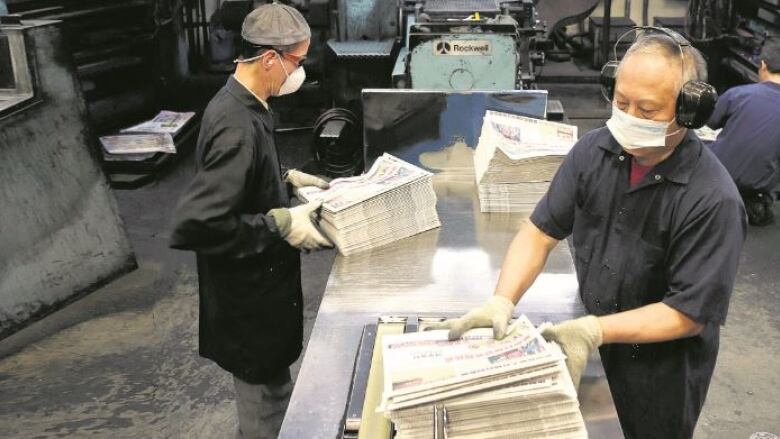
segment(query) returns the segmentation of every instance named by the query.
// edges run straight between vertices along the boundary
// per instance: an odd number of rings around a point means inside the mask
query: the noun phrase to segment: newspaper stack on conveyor
[[[321,215],[320,227],[344,255],[381,246],[440,226],[436,205],[436,197],[432,184],[432,174],[387,153],[378,159],[367,173],[360,176],[332,180],[330,189],[324,191],[315,187],[306,187],[298,190],[298,195],[303,201],[323,200]]]
[[[526,317],[522,315],[510,328],[509,336],[499,341],[494,340],[492,327],[468,331],[461,340],[447,341],[447,332],[443,330],[384,336],[382,344],[384,379],[383,401],[378,410],[385,412],[395,424],[398,439],[431,439],[436,415],[443,423],[444,437],[451,439],[528,438],[586,438],[587,434],[577,398],[577,394],[565,365],[565,358],[557,344],[546,342]]]
[[[492,111],[487,111],[484,119],[481,133],[474,157],[474,164],[480,202],[481,212],[514,212],[531,210],[545,193],[554,175],[563,159],[577,140],[577,127],[559,123]]]

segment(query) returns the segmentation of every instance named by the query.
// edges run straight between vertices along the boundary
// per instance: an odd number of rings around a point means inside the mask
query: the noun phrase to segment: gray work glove
[[[483,305],[473,309],[461,317],[431,324],[426,330],[441,329],[449,329],[448,340],[454,340],[459,339],[465,332],[473,328],[488,327],[492,327],[495,339],[501,339],[505,337],[509,320],[510,320],[515,306],[510,300],[502,296],[494,295],[487,300]]]
[[[294,169],[291,169],[286,172],[284,180],[296,188],[300,188],[308,186],[315,186],[321,189],[328,189],[330,186],[329,182],[323,179]]]
[[[333,247],[333,244],[314,226],[313,219],[317,217],[317,210],[321,208],[322,201],[313,201],[289,209],[285,208],[272,209],[268,214],[274,218],[281,237],[287,241],[293,247],[306,250],[315,250],[324,247]]]
[[[566,364],[572,379],[575,388],[579,388],[580,380],[586,366],[588,358],[592,351],[602,345],[603,336],[601,326],[596,316],[591,315],[573,320],[568,320],[556,325],[550,326],[542,330],[542,336],[548,341],[553,341],[557,343],[567,357]]]

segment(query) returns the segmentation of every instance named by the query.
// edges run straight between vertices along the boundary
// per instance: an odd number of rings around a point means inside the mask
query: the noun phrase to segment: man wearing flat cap
[[[176,210],[171,239],[171,248],[196,251],[199,280],[200,315],[199,320],[199,353],[234,375],[239,423],[238,438],[276,438],[292,389],[289,367],[299,356],[302,348],[303,321],[299,249],[310,250],[333,246],[312,224],[320,206],[314,202],[290,208],[291,188],[313,185],[327,189],[328,182],[296,170],[283,171],[273,137],[273,118],[266,101],[271,97],[296,92],[306,78],[302,65],[310,44],[310,28],[300,13],[292,7],[273,2],[257,8],[246,17],[242,27],[242,46],[235,73],[212,99],[204,112],[196,150],[196,174],[183,195]]]

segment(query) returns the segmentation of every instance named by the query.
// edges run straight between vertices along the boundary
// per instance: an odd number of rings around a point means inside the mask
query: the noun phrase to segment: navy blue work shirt
[[[632,157],[622,150],[606,127],[587,133],[572,149],[557,172],[547,193],[535,208],[530,220],[547,235],[560,240],[572,235],[576,271],[583,303],[588,312],[595,315],[606,315],[662,302],[705,326],[700,335],[667,342],[638,345],[614,344],[602,346],[600,352],[622,427],[627,438],[690,438],[703,404],[717,357],[720,325],[724,323],[746,229],[745,210],[738,192],[728,173],[709,149],[690,131],[670,156],[656,166],[632,189],[628,183]]]
[[[715,109],[707,124],[714,129],[722,128],[721,132],[710,147],[729,172],[739,188],[746,190],[771,192],[780,182],[780,84],[769,81],[735,87],[728,90],[719,98]]]

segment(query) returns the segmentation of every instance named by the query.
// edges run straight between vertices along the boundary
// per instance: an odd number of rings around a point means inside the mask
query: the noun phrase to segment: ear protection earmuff
[[[701,80],[690,80],[683,85],[676,102],[676,123],[683,127],[695,129],[704,126],[714,110],[718,95],[713,86]],[[642,30],[649,30],[662,33],[670,37],[679,46],[683,73],[685,72],[683,47],[690,46],[689,42],[678,33],[666,28],[650,26],[639,26],[633,28],[619,37],[613,50],[615,59],[607,62],[601,70],[600,81],[604,94],[611,102],[614,98],[614,91],[619,61],[617,57],[617,47],[621,40],[631,32]]]

